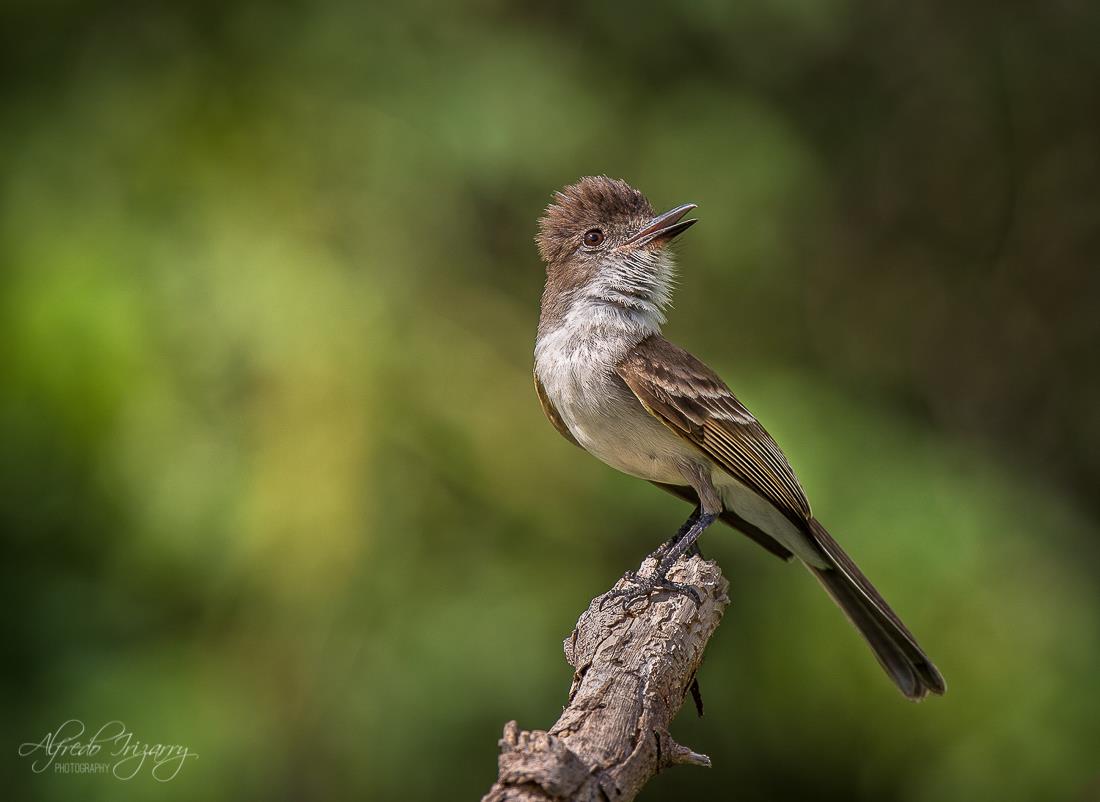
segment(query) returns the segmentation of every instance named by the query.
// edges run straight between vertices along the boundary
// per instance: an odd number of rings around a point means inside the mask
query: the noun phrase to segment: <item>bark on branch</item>
[[[710,766],[710,759],[672,741],[667,728],[683,704],[709,640],[728,604],[728,585],[716,564],[696,556],[677,564],[669,577],[696,588],[702,604],[678,594],[658,594],[624,612],[619,602],[609,601],[604,611],[599,608],[607,592],[593,600],[564,644],[566,658],[575,670],[567,706],[555,725],[548,731],[521,731],[513,720],[506,725],[500,743],[499,778],[482,802],[626,802],[633,799],[653,776],[667,766],[682,764]],[[656,562],[646,559],[641,573],[652,572]]]

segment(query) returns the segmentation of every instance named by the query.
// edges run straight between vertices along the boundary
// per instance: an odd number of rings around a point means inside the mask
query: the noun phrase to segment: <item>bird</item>
[[[738,399],[718,375],[695,356],[661,336],[677,275],[670,243],[698,221],[687,216],[697,206],[687,202],[658,215],[645,196],[623,180],[590,175],[556,192],[538,222],[536,245],[547,270],[534,351],[534,384],[544,415],[563,437],[618,471],[648,481],[696,506],[678,532],[654,551],[656,570],[645,577],[629,571],[627,597],[646,596],[661,589],[696,596],[694,590],[669,580],[668,573],[679,558],[696,550],[699,535],[716,520],[726,523],[778,557],[803,563],[859,632],[904,697],[916,701],[947,690],[942,675],[895,612],[815,516],[787,457],[753,414]]]

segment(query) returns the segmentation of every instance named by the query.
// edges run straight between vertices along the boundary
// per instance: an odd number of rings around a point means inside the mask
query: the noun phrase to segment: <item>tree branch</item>
[[[599,606],[610,591],[593,600],[564,644],[566,658],[575,670],[567,707],[550,731],[520,731],[515,721],[507,723],[500,743],[499,778],[482,802],[628,802],[664,767],[680,764],[710,766],[710,759],[672,741],[667,728],[683,704],[709,640],[728,604],[728,585],[716,564],[697,556],[677,563],[669,577],[694,587],[701,597],[701,606],[683,595],[660,593],[624,612],[620,602],[609,601],[605,611]],[[656,562],[649,558],[642,564],[642,573],[652,572]]]

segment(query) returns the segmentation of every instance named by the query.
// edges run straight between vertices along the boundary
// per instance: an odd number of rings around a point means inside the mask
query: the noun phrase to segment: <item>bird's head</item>
[[[672,258],[666,246],[673,239],[695,223],[695,219],[682,220],[696,205],[685,204],[658,215],[644,195],[622,180],[598,176],[586,178],[557,192],[540,220],[536,240],[540,254],[547,266],[547,291],[552,296],[583,296],[589,300],[602,300],[630,308],[653,306],[658,310],[668,303],[674,278]]]

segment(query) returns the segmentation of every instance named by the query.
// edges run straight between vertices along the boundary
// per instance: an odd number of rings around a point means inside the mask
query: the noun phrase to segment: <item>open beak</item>
[[[698,219],[680,220],[689,212],[698,207],[694,204],[688,203],[674,208],[652,219],[640,230],[622,244],[641,247],[649,243],[657,241],[666,242],[677,236],[696,223]]]

